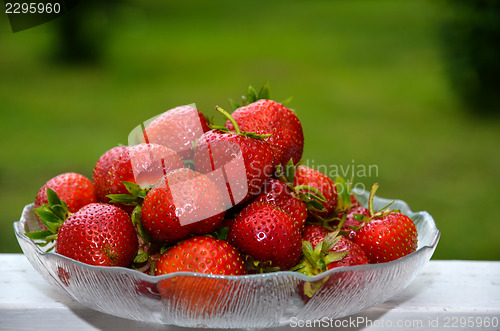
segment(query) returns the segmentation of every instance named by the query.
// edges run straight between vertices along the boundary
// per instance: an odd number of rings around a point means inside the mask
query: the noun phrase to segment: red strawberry
[[[328,270],[338,267],[368,264],[368,260],[364,252],[358,245],[344,237],[342,237],[339,241],[330,251],[337,252],[347,252],[347,254],[340,260],[329,263],[327,267]]]
[[[230,196],[225,199],[227,207],[243,203],[260,193],[262,187],[267,179],[271,177],[274,167],[274,155],[271,146],[263,140],[263,136],[241,131],[236,124],[234,133],[224,128],[217,128],[202,135],[196,144],[194,162],[196,170],[206,174],[217,184],[221,192],[228,192]],[[218,107],[219,112],[230,118],[230,114]]]
[[[329,232],[319,226],[307,226],[303,238],[303,257],[300,263],[292,269],[310,276],[314,276],[328,270],[338,267],[368,264],[368,260],[363,250],[357,245],[346,238],[338,235],[339,231]]]
[[[290,270],[298,271],[308,276],[315,276],[333,268],[368,264],[368,260],[363,250],[356,244],[344,237],[338,235],[339,230],[331,232],[326,231],[323,227],[315,225],[311,226],[307,225],[304,232],[303,251],[304,255],[299,263]],[[321,302],[331,289],[343,289],[356,288],[359,284],[359,278],[347,276],[344,272],[339,272],[327,277],[323,277],[316,281],[310,282],[304,282],[298,286],[298,293],[304,303],[308,303],[313,296],[319,295],[320,297],[316,297],[317,302]],[[346,293],[351,293],[353,290],[346,290]]]
[[[255,132],[259,134],[264,134],[271,135],[267,140],[273,148],[276,159],[276,165],[280,164],[283,166],[292,158],[295,165],[301,160],[303,152],[304,142],[304,137],[301,123],[293,111],[275,101],[266,99],[262,99],[237,109],[232,114],[232,116],[239,126],[241,130],[249,132]],[[234,124],[227,120],[226,127],[231,130],[234,130]]]
[[[129,194],[128,190],[122,182],[125,181],[139,184],[147,187],[153,184],[169,171],[175,169],[185,167],[179,156],[169,148],[155,144],[140,144],[133,146],[118,146],[111,149],[106,152],[100,157],[95,166],[93,174],[94,182],[98,201],[109,203],[110,199],[107,196],[111,194]]]
[[[164,252],[160,257],[155,266],[155,275],[159,275],[181,271],[197,272],[215,275],[242,275],[246,273],[244,264],[237,250],[225,241],[206,236],[197,236],[185,240]]]
[[[142,205],[141,218],[145,229],[154,239],[164,242],[174,242],[184,239],[191,233],[202,234],[212,232],[221,224],[225,211],[221,196],[215,184],[206,176],[185,168],[181,168],[170,172],[154,187],[147,194]]]
[[[168,147],[178,153],[185,161],[193,158],[193,144],[203,133],[209,131],[208,122],[204,115],[195,108],[187,105],[174,108],[154,118],[147,126],[144,132],[143,142],[156,143]]]
[[[368,258],[370,263],[379,263],[392,261],[416,251],[417,247],[417,231],[414,223],[409,217],[401,213],[391,212],[392,213],[375,218],[358,230],[353,240],[362,248]]]
[[[369,211],[370,213],[369,222],[359,229],[353,237],[354,242],[358,244],[365,253],[368,258],[370,263],[379,263],[392,261],[416,251],[418,244],[418,235],[415,224],[408,216],[397,211],[389,211],[387,207],[383,210],[376,213],[373,210],[373,199],[379,184],[374,184],[370,193],[369,202]]]
[[[301,236],[299,230],[294,226],[293,221],[289,215],[277,207],[264,202],[254,202],[247,206],[236,218],[228,233],[228,242],[238,249],[242,253],[250,256],[254,259],[262,262],[266,262],[270,261],[272,266],[282,269],[287,269],[296,264],[301,255]]]
[[[294,222],[294,226],[302,233],[307,217],[307,210],[306,203],[300,200],[295,194],[287,185],[287,184],[279,180],[271,178],[265,184],[260,194],[256,197],[254,201],[261,201],[269,203],[279,207],[290,215]]]
[[[241,302],[238,298],[238,282],[233,279],[210,278],[185,275],[179,275],[158,281],[157,287],[163,302],[170,306],[177,307],[182,307],[183,312],[194,318],[219,315],[236,310]],[[246,272],[244,264],[238,252],[225,241],[205,236],[198,236],[186,240],[171,248],[164,253],[156,264],[156,275],[180,271],[186,271],[204,273],[216,275],[244,275]]]
[[[332,262],[327,265],[328,270],[335,267],[355,265],[364,264],[368,264],[368,261],[363,251],[360,247],[351,241],[344,237],[337,237],[340,238],[336,244],[328,252],[349,252],[340,260]],[[303,241],[307,241],[311,243],[313,250],[318,244],[322,244],[325,238],[330,232],[321,226],[315,225],[307,225],[303,234]]]
[[[134,181],[133,175],[128,154],[128,146],[117,146],[105,152],[98,160],[93,171],[93,178],[96,190],[97,199],[101,202],[109,202],[109,198],[105,197],[109,194],[119,194],[128,193],[125,187],[121,182],[124,181]]]
[[[294,182],[294,186],[304,185],[313,187],[323,194],[326,201],[321,203],[326,211],[317,211],[311,210],[310,214],[326,218],[331,215],[335,211],[337,204],[337,192],[334,181],[319,171],[306,166],[299,165],[296,169],[295,173]]]
[[[80,209],[80,210],[68,217],[58,231],[56,247],[56,252],[60,254],[87,264],[106,266],[120,266],[125,267],[131,264],[137,252],[138,244],[136,232],[134,227],[128,214],[116,206],[100,203],[92,203]]]
[[[35,200],[34,207],[37,208],[48,202],[47,197],[47,187],[55,191],[61,200],[65,201],[70,212],[73,213],[77,211],[82,207],[88,204],[96,202],[95,189],[93,183],[86,177],[77,173],[70,172],[68,173],[64,173],[52,178],[43,185],[38,192]]]
[[[328,230],[321,226],[308,224],[309,225],[306,225],[302,234],[302,240],[310,242],[315,248],[319,241],[320,243],[329,232]]]

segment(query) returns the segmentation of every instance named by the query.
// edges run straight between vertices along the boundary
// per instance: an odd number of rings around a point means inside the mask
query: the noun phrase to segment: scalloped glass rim
[[[135,270],[119,267],[103,267],[88,265],[52,252],[45,252],[24,234],[29,230],[34,230],[38,225],[33,210],[33,203],[24,207],[20,221],[14,222],[16,236],[25,255],[33,266],[47,282],[86,306],[108,314],[140,321],[194,327],[232,328],[269,327],[289,324],[291,318],[312,320],[326,317],[339,318],[360,312],[369,307],[385,301],[405,288],[414,278],[431,257],[438,243],[440,234],[431,215],[424,211],[414,213],[404,201],[374,197],[374,208],[379,209],[394,201],[391,208],[398,208],[415,222],[419,234],[417,251],[393,262],[370,265],[336,268],[314,277],[309,277],[296,272],[287,271],[264,274],[240,276],[224,276],[185,272],[180,272],[159,276],[150,276]],[[319,288],[311,298],[304,295],[304,284],[319,284]],[[356,196],[363,205],[367,205],[369,192],[356,190]],[[175,287],[170,284],[186,284]]]

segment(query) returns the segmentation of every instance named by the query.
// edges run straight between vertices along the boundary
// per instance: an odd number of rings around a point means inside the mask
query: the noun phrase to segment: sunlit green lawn
[[[214,105],[228,106],[227,98],[238,98],[249,84],[259,85],[269,80],[278,101],[294,96],[292,104],[302,122],[306,140],[304,159],[312,163],[345,170],[349,167],[373,166],[372,176],[357,179],[367,187],[377,180],[381,185],[379,196],[406,200],[414,210],[429,210],[443,234],[434,258],[449,259],[500,259],[500,226],[496,210],[499,201],[500,173],[500,122],[475,117],[463,110],[447,84],[435,31],[440,20],[440,9],[428,1],[298,1],[252,2],[253,7],[237,5],[232,1],[208,2],[199,0],[184,4],[154,5],[152,1],[139,5],[121,5],[108,17],[99,17],[100,26],[106,29],[102,63],[96,65],[64,66],[51,61],[56,21],[12,35],[5,15],[0,15],[0,119],[2,126],[0,177],[0,252],[20,252],[12,227],[24,205],[33,200],[40,186],[48,179],[62,172],[75,171],[90,177],[96,160],[106,150],[119,143],[126,144],[128,132],[142,121],[177,105],[194,103],[207,114],[215,114]]]

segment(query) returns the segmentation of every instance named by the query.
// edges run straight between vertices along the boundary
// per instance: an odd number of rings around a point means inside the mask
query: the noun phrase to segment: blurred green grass
[[[51,57],[55,44],[56,21],[12,35],[6,16],[0,16],[0,118],[2,125],[0,176],[0,252],[20,252],[11,224],[19,217],[23,206],[31,201],[45,181],[62,172],[75,171],[91,177],[94,164],[102,153],[118,143],[126,144],[129,131],[141,122],[177,105],[195,103],[202,112],[213,115],[215,105],[228,106],[227,99],[239,97],[249,84],[257,86],[269,80],[278,101],[294,96],[292,104],[302,122],[306,140],[304,159],[317,165],[350,166],[377,166],[378,173],[356,179],[367,187],[377,180],[381,185],[378,194],[383,197],[404,199],[415,210],[428,210],[434,217],[443,235],[433,258],[448,259],[500,259],[500,226],[495,210],[499,203],[500,170],[500,122],[494,119],[476,118],[463,111],[446,80],[436,30],[442,18],[442,8],[429,1],[296,1],[252,2],[252,7],[228,1],[212,2],[198,0],[182,3],[127,2],[117,6],[110,16],[99,16],[99,26],[106,28],[102,61],[96,65],[68,65],[54,62]]]

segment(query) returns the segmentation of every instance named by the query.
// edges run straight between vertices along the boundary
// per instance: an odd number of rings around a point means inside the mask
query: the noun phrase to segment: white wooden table
[[[308,329],[327,330],[332,326],[342,330],[403,330],[407,329],[424,330],[500,330],[500,262],[468,261],[430,261],[406,290],[384,303],[369,309],[360,314],[333,321],[326,320],[318,321],[316,325],[309,325]],[[108,315],[89,309],[60,293],[47,284],[33,268],[22,254],[0,254],[0,330],[155,330],[186,331],[190,329],[171,326],[156,325],[132,321]],[[274,329],[280,331],[297,329],[305,321],[296,321],[294,325]]]

